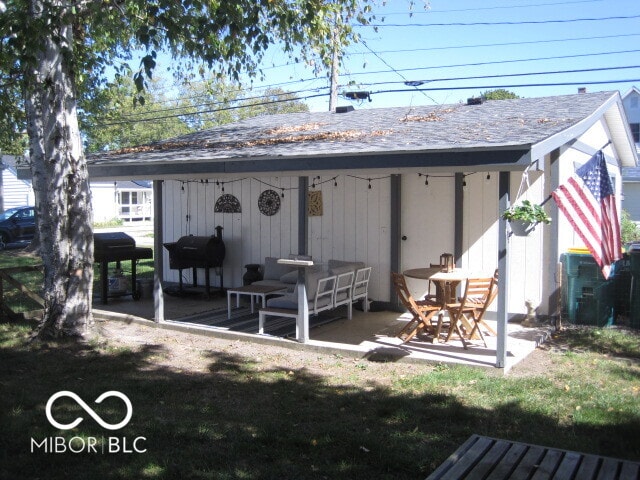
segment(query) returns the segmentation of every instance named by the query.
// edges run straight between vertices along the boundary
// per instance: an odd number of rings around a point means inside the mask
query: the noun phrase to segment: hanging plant
[[[502,218],[510,222],[512,232],[516,235],[521,236],[529,234],[535,227],[539,223],[549,224],[551,219],[544,210],[542,206],[537,204],[533,204],[528,200],[524,200],[519,204],[513,205],[502,214]]]
[[[531,223],[542,223],[549,224],[551,221],[551,217],[549,217],[541,205],[533,204],[528,200],[523,200],[521,204],[513,205],[502,214],[502,217],[508,221],[519,220]]]

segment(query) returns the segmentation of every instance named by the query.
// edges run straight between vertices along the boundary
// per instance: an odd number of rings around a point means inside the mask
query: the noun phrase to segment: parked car
[[[35,234],[35,216],[34,207],[17,207],[8,209],[0,215],[0,250],[4,249],[8,244],[13,243],[32,240]]]

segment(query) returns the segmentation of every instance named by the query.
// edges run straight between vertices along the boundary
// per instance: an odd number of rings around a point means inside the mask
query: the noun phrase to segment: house
[[[135,181],[127,180],[117,181],[91,181],[90,185],[94,212],[94,222],[104,222],[116,219],[128,221],[151,220],[153,216],[152,199],[152,186],[150,181],[140,180]]]
[[[152,202],[152,190],[151,182],[140,180],[136,181],[124,180],[117,181],[91,181],[90,186],[94,211],[94,222],[106,222],[115,219],[121,219],[125,221],[144,220],[151,220],[153,215]],[[0,167],[2,172],[0,180],[0,212],[16,206],[35,205],[35,198],[30,178],[20,175],[24,178],[18,178],[18,168],[15,156],[3,155]]]
[[[445,252],[453,252],[457,266],[491,274],[498,266],[502,286],[492,314],[500,323],[527,313],[526,301],[534,304],[541,315],[557,316],[559,307],[558,263],[564,251],[581,243],[553,202],[544,205],[554,222],[537,228],[529,237],[512,237],[500,213],[511,203],[525,198],[540,204],[598,150],[603,150],[617,194],[621,193],[621,168],[637,166],[637,155],[618,91],[549,97],[492,101],[479,103],[365,110],[339,109],[335,112],[301,113],[257,117],[137,148],[93,155],[87,159],[92,179],[152,178],[154,187],[156,269],[164,281],[177,281],[177,271],[168,269],[168,255],[162,244],[185,235],[212,235],[216,226],[222,226],[227,253],[224,263],[224,286],[242,285],[243,265],[261,263],[265,257],[305,252],[321,263],[330,259],[357,260],[373,267],[369,290],[370,298],[388,305],[396,302],[389,273],[427,265]],[[416,282],[411,286],[417,294],[426,287]],[[221,202],[234,208],[217,208]]]
[[[32,205],[34,204],[34,195],[30,180],[24,180],[18,179],[17,172],[16,157],[8,155],[2,155],[0,165],[0,211],[4,211],[10,208]]]
[[[622,203],[622,208],[628,212],[632,220],[640,223],[640,169],[629,167],[622,169],[623,183],[623,191],[624,195]],[[634,86],[622,96],[623,104],[636,147],[636,151],[640,153],[640,90]]]

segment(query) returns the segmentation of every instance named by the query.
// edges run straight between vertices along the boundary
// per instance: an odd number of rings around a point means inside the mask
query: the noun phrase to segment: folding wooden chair
[[[480,326],[484,327],[491,333],[495,335],[495,331],[488,326],[483,320],[483,316],[486,311],[497,295],[497,274],[493,277],[471,278],[467,280],[464,294],[458,303],[448,303],[446,307],[451,319],[451,326],[447,338],[447,342],[454,331],[458,334],[462,341],[464,348],[468,348],[464,332],[467,331],[469,340],[477,332],[487,348],[486,341]]]
[[[442,325],[442,316],[439,316],[435,328],[432,324],[432,320],[433,316],[441,311],[441,306],[428,300],[416,301],[412,296],[408,289],[404,275],[395,272],[391,273],[393,283],[399,298],[403,305],[412,314],[412,320],[399,331],[397,336],[401,337],[406,334],[403,343],[410,341],[415,335],[422,331],[429,333],[433,333],[436,341],[439,337]]]

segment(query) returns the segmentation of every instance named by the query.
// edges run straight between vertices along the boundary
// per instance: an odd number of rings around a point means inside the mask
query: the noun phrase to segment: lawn
[[[0,323],[2,439],[0,443],[0,478],[96,478],[111,479],[168,478],[231,479],[423,479],[472,433],[640,461],[640,337],[638,333],[616,329],[572,328],[559,332],[538,358],[545,361],[527,371],[503,377],[490,370],[446,366],[381,363],[210,338],[133,325],[105,324],[107,334],[82,344],[28,343],[30,325]],[[106,390],[125,392],[134,407],[131,421],[119,431],[106,431],[71,399],[60,399],[53,410],[57,422],[68,423],[81,416],[85,420],[71,430],[57,430],[46,420],[45,407],[50,396],[63,389],[75,392],[105,420],[115,424],[123,418],[123,402],[112,398],[97,406],[93,401]],[[32,441],[57,437],[76,450],[95,439],[98,452],[44,453],[42,446],[31,453]],[[109,452],[109,441],[132,448],[137,438],[139,453]]]

